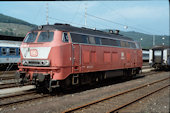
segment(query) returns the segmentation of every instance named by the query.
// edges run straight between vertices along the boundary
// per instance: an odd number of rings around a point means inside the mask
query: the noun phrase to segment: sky
[[[65,23],[70,24],[74,26],[91,28],[102,29],[118,29],[124,31],[135,31],[155,35],[169,35],[169,8],[169,1],[167,0],[154,1],[154,0],[149,1],[145,0],[146,1],[41,1],[43,2],[35,1],[14,1],[16,2],[8,1],[9,2],[3,1],[0,2],[0,13],[20,19],[21,19],[30,23],[38,25],[43,25],[47,23],[46,18],[48,14],[48,20],[49,24],[60,23]],[[48,13],[47,12],[47,2],[48,4]]]

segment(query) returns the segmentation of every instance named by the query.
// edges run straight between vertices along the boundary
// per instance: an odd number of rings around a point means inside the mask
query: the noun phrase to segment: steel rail
[[[154,91],[149,93],[134,100],[128,103],[122,105],[118,107],[113,109],[106,113],[111,113],[118,112],[118,110],[122,109],[140,100],[153,94],[168,87],[169,86],[170,86],[170,85],[165,85],[167,86],[165,86]]]
[[[37,92],[35,91],[31,91],[29,92],[25,92],[12,95],[4,96],[0,97],[0,100],[3,100],[7,98],[17,97],[25,95],[27,95],[32,94]]]
[[[8,83],[4,84],[0,84],[0,89],[4,89],[9,88],[20,87],[16,84],[18,83]],[[30,85],[30,83],[26,83],[22,86]]]
[[[9,77],[4,77],[0,78],[2,80],[6,80],[15,79],[15,77],[13,76],[7,76]]]
[[[40,99],[45,97],[49,97],[48,93],[47,95],[42,95],[44,96],[40,95],[40,96],[27,99],[18,100],[18,101],[9,102],[1,104],[0,103],[0,107],[3,107],[15,104],[17,104],[29,101]]]
[[[140,87],[133,88],[129,90],[124,91],[117,94],[115,94],[111,96],[97,100],[84,105],[73,108],[70,109],[63,112],[61,113],[68,113],[73,112],[77,110],[81,110],[80,109],[88,107],[88,106],[96,104],[103,101],[111,99],[111,98],[119,96],[133,91],[146,87],[150,85],[152,85],[159,82],[169,79],[170,77],[169,77],[162,79],[154,82],[139,86]]]

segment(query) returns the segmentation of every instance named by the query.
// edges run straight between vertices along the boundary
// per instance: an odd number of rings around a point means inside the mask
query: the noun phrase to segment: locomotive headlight
[[[50,61],[48,60],[42,60],[41,63],[43,66],[49,66],[50,65]]]
[[[28,63],[28,60],[22,60],[22,64],[25,65],[29,64]]]

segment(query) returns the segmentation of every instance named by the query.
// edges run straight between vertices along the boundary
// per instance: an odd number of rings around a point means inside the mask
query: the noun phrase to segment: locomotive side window
[[[62,38],[63,42],[69,42],[69,39],[67,33],[63,33],[63,37]]]
[[[111,41],[111,45],[114,46],[119,46],[119,42],[116,40],[109,40]]]
[[[76,33],[71,33],[72,42],[79,43],[88,43],[87,38],[87,36],[86,35],[74,34]]]
[[[9,48],[9,55],[16,55],[16,49],[14,48]]]
[[[40,34],[37,42],[51,42],[53,40],[54,32],[41,32]]]
[[[120,40],[115,41],[117,42],[117,46],[121,47],[120,42]]]
[[[109,39],[101,38],[101,41],[102,45],[111,45],[110,40]]]
[[[126,47],[126,42],[124,41],[120,41],[121,47]]]
[[[95,41],[97,45],[98,43],[100,46],[101,41],[100,43],[100,38],[99,37],[95,37]]]
[[[7,56],[7,52],[6,48],[1,48],[1,54],[5,56],[6,54]]]
[[[130,48],[130,45],[127,41],[126,43],[126,47]]]
[[[92,44],[96,44],[95,38],[91,36],[87,37],[89,38],[89,43]]]
[[[36,38],[38,33],[36,32],[31,32],[33,33],[29,33],[26,37],[24,41],[25,43],[29,43],[34,42]]]

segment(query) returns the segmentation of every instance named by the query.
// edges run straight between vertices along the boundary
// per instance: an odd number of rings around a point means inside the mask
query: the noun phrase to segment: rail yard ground
[[[142,76],[126,81],[120,81],[116,79],[112,79],[104,82],[101,84],[97,84],[93,86],[89,86],[87,85],[80,88],[72,89],[74,90],[63,91],[59,91],[55,94],[47,97],[24,102],[7,106],[0,106],[0,113],[25,113],[29,112],[34,113],[60,113],[76,107],[81,106],[88,103],[113,95],[117,94],[124,91],[140,86],[146,84],[159,80],[169,77],[170,77],[169,72],[155,72],[157,73],[147,74],[147,76]],[[147,112],[151,113],[152,112],[157,113],[155,112],[162,113],[169,113],[169,105],[170,101],[169,94],[169,87],[166,88],[161,90],[128,106],[123,109],[119,110],[119,112],[139,112],[144,113],[142,112]],[[159,86],[169,84],[169,79],[167,80],[162,82],[156,85],[151,87],[150,84],[144,91],[140,91],[135,93],[131,93],[127,99],[127,96],[123,96],[119,101],[113,99],[108,108],[108,104],[104,103],[96,105],[95,104],[95,109],[92,108],[94,107],[83,109],[76,112],[80,112],[87,113],[85,112],[98,113],[103,113],[108,112],[113,109],[119,104],[127,101],[136,96],[140,93],[149,91],[149,88],[153,89],[158,87],[156,86]],[[12,97],[8,99],[6,100],[9,101],[15,98],[16,97]],[[19,99],[23,97],[22,96],[20,96],[15,99]],[[116,83],[111,81],[116,80]],[[15,90],[15,87],[10,90]],[[17,90],[16,88],[16,93],[18,89],[18,93],[19,92],[18,88]],[[2,89],[4,91],[8,89]],[[0,103],[1,104],[4,102],[2,101]],[[37,95],[41,95],[43,94],[39,94]],[[28,98],[28,96],[25,97]],[[5,94],[1,95],[2,96]]]

